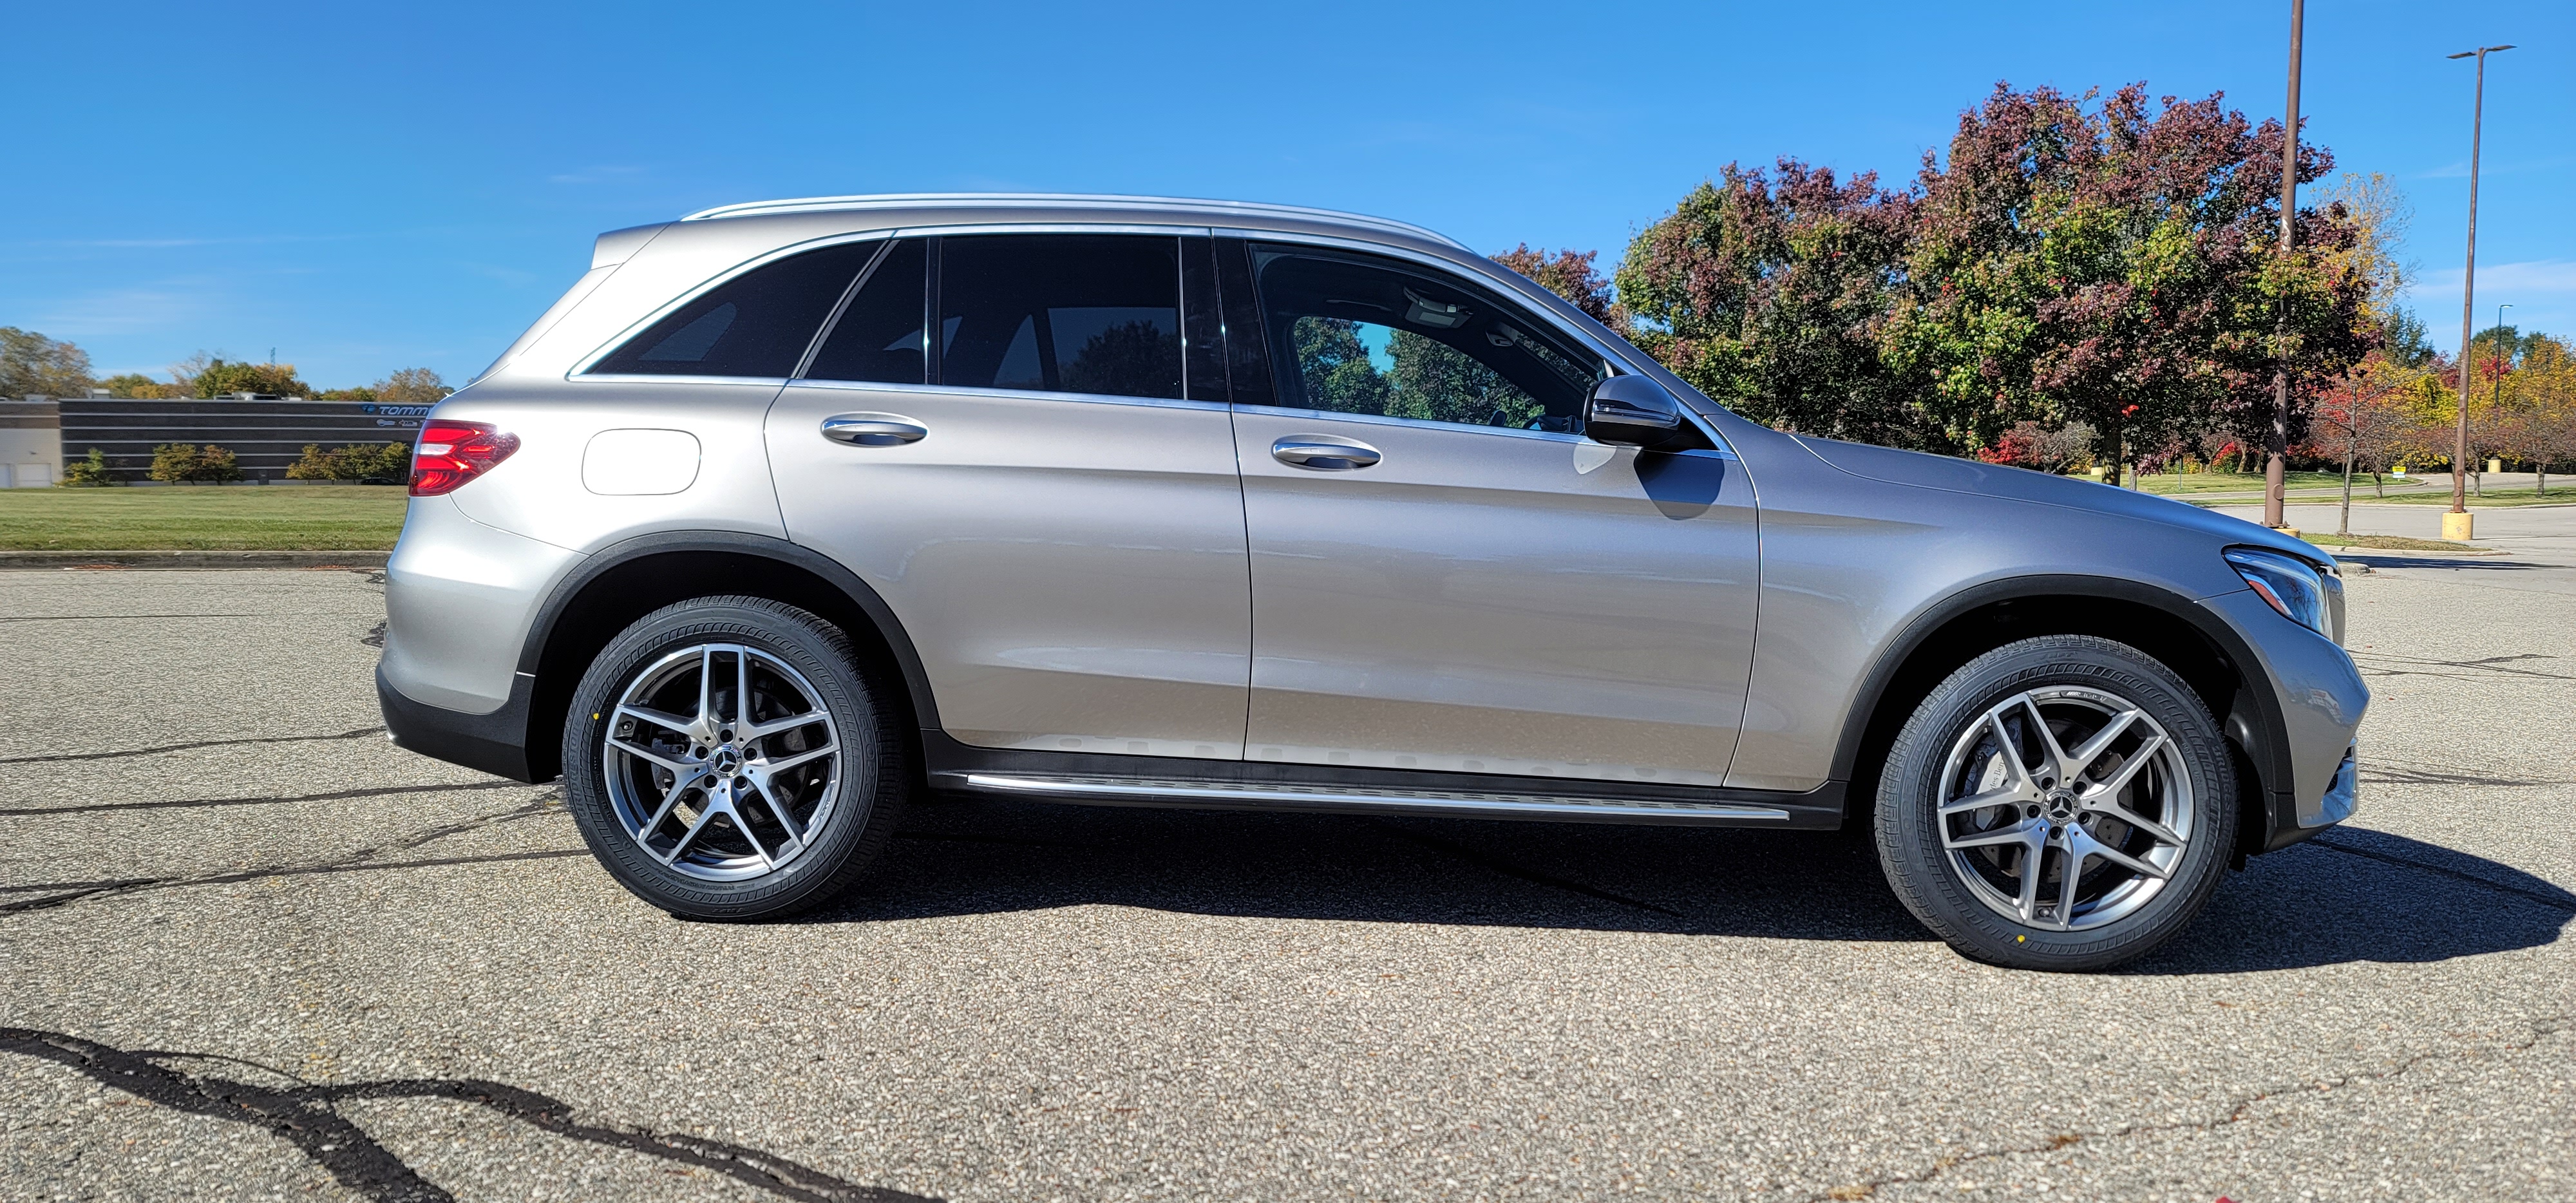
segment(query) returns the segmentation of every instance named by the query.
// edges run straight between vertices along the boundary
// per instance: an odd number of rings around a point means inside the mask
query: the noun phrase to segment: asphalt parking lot
[[[920,806],[865,891],[810,921],[751,927],[682,923],[638,904],[591,863],[553,793],[419,759],[385,744],[369,681],[382,588],[363,572],[0,571],[0,1199],[1553,1199],[1606,1197],[2496,1200],[2576,1198],[2576,940],[2576,508],[2481,515],[2496,556],[2381,557],[2351,584],[2353,646],[2378,695],[2365,734],[2364,808],[2352,825],[2236,874],[2184,940],[2127,971],[2094,977],[2018,974],[1963,962],[1911,922],[1860,848],[1834,836],[1159,812],[948,802]]]

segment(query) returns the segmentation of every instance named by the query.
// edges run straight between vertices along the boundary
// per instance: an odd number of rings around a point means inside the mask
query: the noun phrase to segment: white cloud
[[[172,281],[163,286],[99,290],[62,300],[36,318],[58,337],[76,338],[181,327],[211,309],[207,293],[186,285],[211,283],[196,281]]]

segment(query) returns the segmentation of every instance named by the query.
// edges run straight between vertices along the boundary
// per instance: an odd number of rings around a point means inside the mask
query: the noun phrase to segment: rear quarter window
[[[885,245],[871,241],[826,247],[764,265],[715,287],[636,335],[589,369],[589,373],[783,378],[792,374],[821,326],[857,276]]]

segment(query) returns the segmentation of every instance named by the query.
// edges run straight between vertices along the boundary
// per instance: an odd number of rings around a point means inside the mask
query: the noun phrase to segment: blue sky
[[[291,362],[320,387],[367,383],[403,366],[430,366],[458,383],[489,361],[586,266],[592,235],[725,202],[794,195],[976,189],[1129,192],[1318,204],[1418,221],[1491,251],[1519,242],[1620,253],[1630,235],[1726,162],[1783,156],[1902,179],[1996,80],[2078,89],[2143,80],[2157,93],[2223,92],[2258,119],[2281,111],[2287,4],[1266,5],[149,5],[11,6],[11,166],[0,194],[0,322],[79,342],[102,373],[160,370],[198,349]],[[2309,12],[2304,113],[2345,169],[2389,173],[2413,203],[2419,311],[2445,348],[2457,342],[2471,68],[2440,56],[2485,42],[2524,46],[2491,59],[2478,295],[2482,328],[2502,300],[2522,327],[2576,332],[2576,4],[2403,5],[2317,2]]]

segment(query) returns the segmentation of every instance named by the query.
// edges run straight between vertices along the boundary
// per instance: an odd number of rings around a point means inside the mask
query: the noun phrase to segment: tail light
[[[436,496],[449,493],[511,456],[520,446],[520,439],[489,424],[431,419],[424,427],[415,448],[409,491],[411,497]]]

